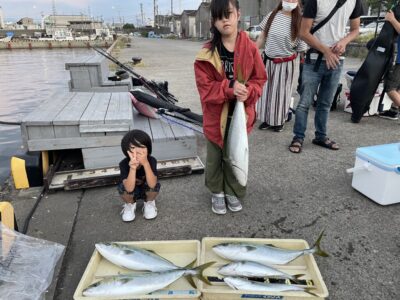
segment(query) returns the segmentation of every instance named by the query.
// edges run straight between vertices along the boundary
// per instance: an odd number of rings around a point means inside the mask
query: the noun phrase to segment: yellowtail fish
[[[116,265],[122,267],[133,270],[144,271],[158,272],[172,270],[181,269],[181,267],[177,266],[171,262],[155,253],[149,250],[144,249],[128,245],[117,243],[99,243],[95,245],[98,252],[106,259]]]
[[[272,245],[268,245],[248,243],[225,243],[216,245],[213,247],[213,251],[220,256],[226,259],[234,261],[250,261],[268,265],[284,265],[303,255],[314,254],[325,257],[330,256],[320,248],[320,242],[324,233],[322,232],[315,244],[313,248],[301,250],[290,250],[276,247]]]
[[[209,283],[202,273],[208,267],[215,262],[211,262],[192,269],[181,268],[181,269],[159,272],[139,274],[128,274],[111,276],[107,276],[95,283],[87,287],[83,292],[83,296],[90,297],[127,297],[147,294],[166,287],[183,276],[194,276],[207,283]]]

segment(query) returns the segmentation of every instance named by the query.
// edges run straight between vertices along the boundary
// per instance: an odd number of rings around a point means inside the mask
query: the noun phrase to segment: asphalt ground
[[[128,224],[122,222],[119,214],[121,205],[116,187],[107,187],[68,192],[59,192],[47,195],[40,204],[28,231],[30,235],[62,243],[67,246],[64,258],[46,298],[71,299],[94,249],[94,243],[104,241],[126,241],[200,239],[207,236],[222,237],[289,238],[306,239],[311,245],[324,228],[325,234],[322,244],[323,249],[331,254],[329,258],[315,257],[330,294],[329,299],[400,299],[400,205],[380,206],[353,189],[351,185],[352,176],[344,171],[354,165],[355,152],[358,147],[398,142],[400,138],[400,123],[375,117],[364,118],[359,124],[350,123],[350,114],[343,112],[343,100],[338,110],[330,114],[328,133],[342,148],[338,151],[331,151],[312,144],[314,111],[310,110],[308,129],[302,153],[298,155],[288,152],[288,146],[292,137],[293,121],[287,124],[283,132],[259,131],[256,126],[249,138],[250,155],[249,164],[248,193],[243,202],[243,211],[236,213],[229,212],[223,216],[212,214],[210,207],[210,195],[204,184],[204,175],[195,175],[161,180],[162,189],[157,200],[158,218],[150,221],[143,219],[139,204],[136,220]],[[154,39],[134,38],[130,48],[122,49],[118,55],[120,61],[130,61],[132,56],[141,56],[144,62],[134,69],[148,79],[169,80],[170,91],[180,100],[180,104],[200,113],[199,97],[195,85],[193,67],[194,57],[201,46],[200,42]],[[23,220],[33,203],[37,190],[20,193],[13,201],[19,221]],[[362,64],[359,59],[346,59],[345,68],[355,70]],[[205,162],[205,142],[202,136],[198,136],[199,156]]]

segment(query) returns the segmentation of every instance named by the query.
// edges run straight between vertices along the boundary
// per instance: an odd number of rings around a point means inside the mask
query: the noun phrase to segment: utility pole
[[[154,14],[153,18],[154,22],[153,26],[155,27],[156,23],[156,11],[157,7],[156,9],[157,4],[157,0],[153,0],[153,7],[154,5],[153,9],[154,11],[153,15]]]
[[[141,11],[141,21],[143,27],[144,25],[144,18],[143,7],[143,3],[140,3]]]
[[[173,16],[173,0],[171,0],[171,16]]]

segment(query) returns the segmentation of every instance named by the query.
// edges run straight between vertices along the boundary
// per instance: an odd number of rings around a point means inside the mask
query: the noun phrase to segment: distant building
[[[181,23],[181,34],[182,38],[191,38],[196,36],[196,15],[197,11],[195,10],[185,10],[182,12]]]
[[[211,38],[211,34],[210,30],[211,26],[210,3],[211,2],[202,2],[199,7],[197,11],[195,19],[196,37],[199,38],[203,39],[207,39]]]
[[[61,38],[66,37],[68,40],[70,36],[78,37],[85,36],[91,37],[96,35],[99,36],[109,36],[109,29],[104,25],[102,21],[98,21],[94,20],[90,17],[85,15],[48,15],[43,18],[42,23],[47,35],[56,36],[60,34]],[[121,30],[122,28],[122,24],[120,24]],[[119,28],[117,25],[113,27]]]

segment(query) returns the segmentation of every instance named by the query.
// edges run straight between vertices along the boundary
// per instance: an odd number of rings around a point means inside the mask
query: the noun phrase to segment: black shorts
[[[135,186],[135,187],[134,191],[129,193],[126,191],[124,186],[122,182],[118,184],[117,188],[120,195],[122,195],[126,193],[130,195],[133,195],[134,199],[146,199],[146,192],[159,192],[161,186],[160,183],[157,182],[156,186],[154,188],[150,188],[145,182],[144,184]]]
[[[392,66],[387,75],[385,79],[386,92],[389,92],[393,90],[400,90],[400,64],[395,64],[397,65]]]

